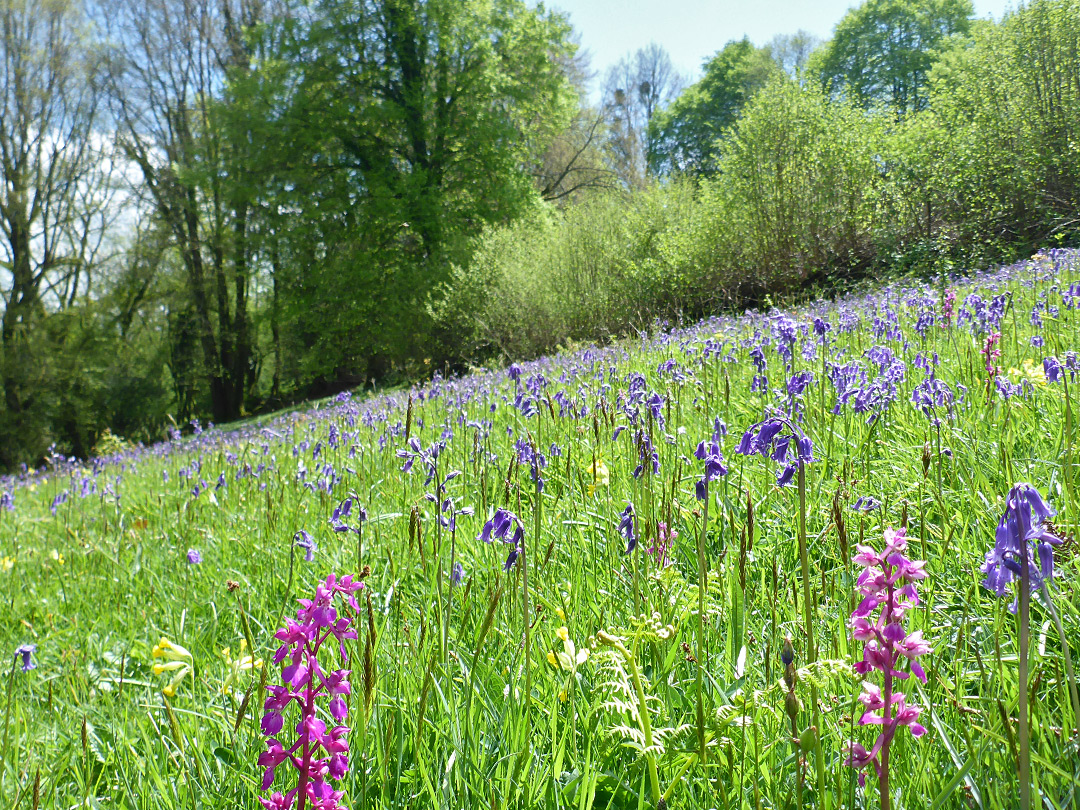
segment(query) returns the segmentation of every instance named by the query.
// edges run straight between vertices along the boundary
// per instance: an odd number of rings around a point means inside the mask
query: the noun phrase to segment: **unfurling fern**
[[[637,650],[641,640],[666,641],[674,636],[674,627],[659,625],[658,617],[654,616],[651,622],[644,618],[634,623],[636,627],[630,649],[623,638],[603,631],[597,633],[597,641],[606,648],[599,651],[595,657],[597,678],[607,697],[601,705],[614,721],[608,730],[626,746],[645,758],[653,804],[660,807],[670,794],[672,786],[662,795],[660,789],[657,763],[667,752],[666,744],[673,738],[689,730],[691,726],[653,727],[654,716],[649,704],[663,705],[662,700],[648,693],[637,658]]]

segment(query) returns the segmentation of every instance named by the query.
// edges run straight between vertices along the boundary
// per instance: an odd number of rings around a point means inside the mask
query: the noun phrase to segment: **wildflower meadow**
[[[0,648],[7,651],[0,723],[0,805],[27,808],[563,808],[1066,808],[1080,806],[1080,587],[1077,404],[1080,370],[1080,253],[1055,249],[1007,267],[888,285],[680,326],[658,323],[636,338],[387,392],[356,392],[254,422],[177,429],[168,441],[82,462],[60,457],[0,481]]]

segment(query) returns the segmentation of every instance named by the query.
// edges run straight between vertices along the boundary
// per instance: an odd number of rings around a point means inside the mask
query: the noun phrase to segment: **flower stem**
[[[1077,683],[1071,657],[1068,637],[1066,635],[1058,613],[1050,596],[1045,580],[1042,584],[1042,594],[1050,613],[1061,642],[1070,698],[1073,714],[1073,726],[1077,733],[1080,734],[1080,696],[1078,696]]]
[[[707,567],[705,549],[710,504],[709,483],[707,476],[704,482],[704,502],[702,524],[702,529],[698,537],[697,549],[698,561],[698,600],[696,689],[697,693],[696,714],[697,733],[699,749],[698,755],[702,763],[707,762],[707,755],[704,722],[703,669],[706,664],[704,633],[705,598],[707,590]]]
[[[1019,614],[1019,647],[1019,738],[1018,765],[1020,785],[1020,810],[1030,810],[1031,804],[1030,781],[1030,737],[1028,719],[1028,657],[1029,653],[1030,563],[1027,541],[1022,539]]]
[[[797,470],[799,505],[799,526],[798,534],[804,610],[804,618],[808,649],[808,660],[812,665],[817,659],[817,651],[814,638],[812,600],[810,585],[806,531],[806,500],[805,465],[800,459]],[[818,795],[825,795],[825,782],[824,761],[820,733],[818,733],[814,748]],[[816,683],[811,683],[811,693],[812,715],[814,719],[814,725],[820,730],[822,726],[820,718],[818,689]]]
[[[893,693],[893,678],[892,671],[895,666],[897,654],[893,651],[891,643],[886,642],[890,653],[889,668],[884,672],[883,685],[882,733],[884,737],[881,748],[879,764],[877,770],[881,810],[891,810],[891,797],[889,785],[889,754],[894,730],[890,725],[891,705]],[[882,625],[887,627],[892,617],[892,606],[894,602],[894,587],[889,583],[883,612]],[[892,576],[892,568],[886,561],[883,565],[883,571],[888,579]]]
[[[14,656],[9,676],[5,714],[3,740],[3,746],[0,752],[0,791],[2,791],[4,774],[6,767],[6,762],[9,738],[10,722],[10,716],[13,698],[14,684],[18,656]]]

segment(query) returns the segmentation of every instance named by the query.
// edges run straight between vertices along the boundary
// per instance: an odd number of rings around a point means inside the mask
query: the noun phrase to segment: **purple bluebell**
[[[772,417],[754,425],[745,432],[735,452],[745,455],[759,454],[764,457],[786,465],[777,477],[777,485],[782,487],[791,481],[798,467],[814,461],[812,441],[790,422],[782,417]],[[793,458],[791,452],[793,444],[795,452]],[[790,432],[781,434],[786,427]]]
[[[31,656],[36,652],[37,644],[23,644],[16,648],[14,655],[15,659],[21,657],[22,661],[20,667],[23,672],[28,672],[36,668],[36,663],[32,660]]]
[[[517,561],[524,538],[523,525],[519,517],[509,510],[502,508],[498,508],[490,520],[485,523],[477,539],[490,544],[495,538],[513,546],[504,565],[504,570],[509,570]]]
[[[353,505],[358,502],[358,497],[355,493],[351,493],[333,510],[330,520],[331,529],[337,533],[350,532],[361,535],[363,524],[367,521],[368,515],[365,508],[357,506],[354,513]]]
[[[851,507],[854,510],[868,513],[879,509],[881,505],[877,500],[870,496],[860,496]]]
[[[704,441],[700,442],[694,454],[695,458],[704,462],[704,473],[702,478],[695,483],[695,495],[698,500],[706,500],[707,483],[718,479],[728,473],[728,469],[724,464],[720,447],[714,435],[714,441],[708,443]]]
[[[1006,500],[1006,507],[997,527],[994,545],[987,554],[982,570],[986,577],[982,584],[1000,597],[1006,596],[1010,584],[1022,574],[1022,553],[1027,555],[1031,590],[1038,590],[1044,581],[1053,578],[1053,547],[1063,542],[1054,532],[1049,520],[1054,514],[1035,487],[1022,482],[1011,489]],[[1009,610],[1016,613],[1017,605],[1015,598]]]
[[[931,376],[927,377],[912,390],[912,402],[927,416],[931,416],[936,408],[945,408],[950,410],[955,400],[955,394],[947,383],[935,377],[931,371]]]
[[[1048,383],[1056,383],[1061,381],[1063,377],[1062,366],[1058,359],[1053,356],[1047,356],[1043,362],[1043,367],[1045,376]]]
[[[300,530],[295,533],[293,540],[294,546],[305,549],[305,561],[309,562],[313,561],[315,551],[318,550],[314,540],[310,534],[304,530]]]
[[[194,565],[201,564],[203,560],[201,553],[196,549],[192,548],[187,550],[187,560],[190,565]]]
[[[630,554],[636,547],[638,540],[637,533],[635,527],[635,511],[632,503],[627,502],[627,508],[622,512],[619,527],[619,531],[627,541],[627,546],[625,554]]]

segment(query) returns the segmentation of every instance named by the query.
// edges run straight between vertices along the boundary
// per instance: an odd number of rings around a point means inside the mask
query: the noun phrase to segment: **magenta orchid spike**
[[[854,740],[846,748],[845,764],[858,769],[860,786],[865,784],[864,770],[872,766],[878,778],[882,810],[889,810],[889,754],[892,741],[900,727],[907,726],[915,738],[922,736],[926,730],[918,721],[921,709],[908,703],[905,694],[894,690],[896,680],[907,680],[912,674],[925,684],[927,675],[916,659],[932,650],[919,631],[907,633],[903,625],[906,612],[920,603],[915,582],[926,578],[925,561],[913,561],[904,556],[907,546],[905,531],[888,529],[884,532],[885,548],[880,554],[870,545],[858,545],[854,561],[864,569],[856,582],[862,600],[852,613],[850,625],[855,640],[864,642],[863,659],[853,667],[860,675],[869,676],[873,670],[881,673],[882,686],[865,680],[859,700],[865,706],[859,726],[882,726],[870,751]]]
[[[345,737],[349,729],[342,724],[348,712],[345,696],[350,695],[349,670],[342,669],[326,672],[319,666],[318,655],[324,644],[332,638],[336,640],[341,661],[347,663],[346,640],[357,638],[357,633],[349,628],[353,618],[340,614],[334,602],[339,599],[355,612],[360,610],[354,594],[365,585],[349,576],[338,579],[332,574],[318,585],[314,600],[301,599],[296,621],[287,618],[285,627],[278,630],[274,637],[283,642],[274,655],[275,664],[284,664],[281,675],[283,684],[267,686],[269,694],[265,702],[262,729],[267,738],[267,749],[257,761],[264,770],[261,790],[268,791],[275,782],[275,768],[287,762],[299,774],[296,786],[284,794],[278,791],[259,799],[268,810],[303,810],[308,805],[314,810],[337,810],[343,792],[334,790],[329,780],[340,781],[347,772],[349,747]],[[275,737],[285,726],[284,713],[293,701],[299,706],[299,719],[295,727],[297,737],[288,748]],[[327,711],[336,724],[329,727],[316,713],[317,702],[327,701]]]

